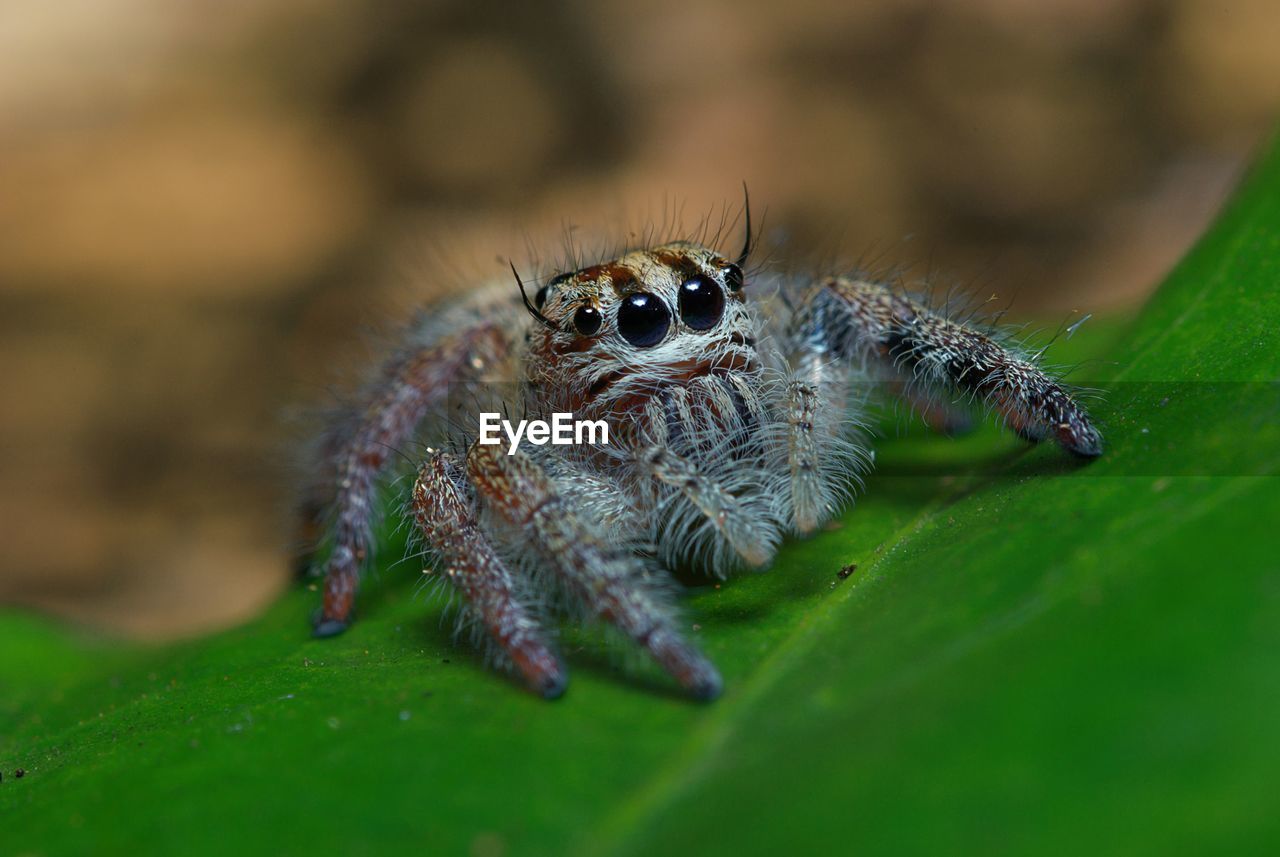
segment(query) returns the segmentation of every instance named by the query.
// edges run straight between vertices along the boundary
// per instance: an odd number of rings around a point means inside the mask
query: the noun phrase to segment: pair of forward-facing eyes
[[[729,263],[721,271],[725,286],[709,275],[698,272],[686,278],[679,287],[677,300],[679,317],[685,326],[695,331],[712,330],[722,318],[726,303],[725,288],[736,293],[742,288],[743,274],[738,265]],[[641,291],[628,294],[619,303],[616,314],[616,328],[620,336],[633,347],[642,348],[655,346],[666,338],[673,318],[671,309],[663,299],[653,293]],[[602,328],[604,319],[600,310],[592,304],[583,304],[576,309],[572,317],[573,328],[580,335],[589,337],[597,334]],[[548,293],[545,286],[535,297],[535,307],[541,311]]]

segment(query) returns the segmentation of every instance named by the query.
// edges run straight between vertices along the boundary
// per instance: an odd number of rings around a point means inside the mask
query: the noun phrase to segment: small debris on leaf
[[[858,567],[856,563],[851,563],[841,568],[837,573],[837,577],[841,580],[845,580],[855,572]]]

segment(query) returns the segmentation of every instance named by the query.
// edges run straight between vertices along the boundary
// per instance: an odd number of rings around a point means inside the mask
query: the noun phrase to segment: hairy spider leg
[[[824,323],[828,346],[837,354],[874,363],[908,375],[910,384],[936,396],[959,395],[998,414],[1008,427],[1032,442],[1049,437],[1077,456],[1091,458],[1102,454],[1102,438],[1084,409],[1063,386],[1027,357],[1020,355],[988,335],[931,310],[881,283],[835,276],[819,283],[800,315],[801,324]]]
[[[627,545],[610,544],[595,527],[575,513],[544,469],[524,452],[509,455],[499,446],[472,445],[467,457],[467,471],[479,496],[501,519],[517,530],[541,563],[589,613],[611,623],[643,649],[695,698],[708,701],[720,695],[722,680],[712,663],[676,629],[675,612],[653,580],[655,569]]]
[[[678,456],[666,447],[654,445],[640,450],[636,458],[638,464],[656,480],[680,491],[725,539],[749,568],[759,569],[768,565],[776,552],[776,540],[771,529],[741,510],[739,500],[727,492],[716,482],[704,474],[691,462]]]
[[[415,481],[410,508],[425,541],[439,559],[444,577],[463,595],[465,609],[474,611],[487,633],[529,688],[547,699],[561,696],[567,685],[567,670],[554,652],[530,607],[519,598],[517,582],[477,520],[474,491],[468,481],[464,465],[449,453],[439,452],[426,459]]]
[[[349,627],[360,576],[368,558],[375,514],[377,481],[394,449],[410,439],[431,407],[443,399],[449,386],[478,354],[493,355],[507,347],[498,327],[484,322],[388,362],[356,427],[337,451],[331,520],[332,546],[325,567],[324,603],[315,625],[315,636],[333,636]]]

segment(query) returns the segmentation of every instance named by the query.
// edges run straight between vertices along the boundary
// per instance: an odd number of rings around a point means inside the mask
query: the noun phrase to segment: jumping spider
[[[316,636],[333,636],[349,627],[359,577],[370,553],[377,485],[394,452],[416,440],[428,442],[408,503],[424,548],[464,601],[464,617],[497,661],[546,698],[563,693],[568,675],[548,630],[548,613],[567,608],[576,619],[599,618],[628,636],[696,699],[714,699],[723,687],[718,671],[679,628],[665,568],[690,567],[720,578],[736,568],[768,566],[784,534],[810,535],[843,507],[872,455],[857,422],[865,386],[883,384],[939,428],[963,421],[968,405],[985,406],[1028,441],[1048,437],[1079,457],[1099,456],[1102,439],[1073,395],[1030,357],[887,286],[859,276],[755,277],[749,283],[743,270],[752,244],[748,213],[746,244],[735,260],[688,240],[628,251],[611,261],[550,277],[530,300],[522,284],[480,289],[424,316],[346,419],[335,419],[321,454],[321,505],[328,510],[323,607],[315,621]],[[507,383],[502,409],[542,419],[563,411],[613,427],[608,446],[506,448],[473,442],[476,413],[458,405],[460,389],[500,390]]]

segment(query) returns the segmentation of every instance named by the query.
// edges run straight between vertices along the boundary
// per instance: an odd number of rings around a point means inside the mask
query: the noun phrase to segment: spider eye
[[[534,305],[536,309],[541,310],[545,303],[549,288],[549,284],[539,288],[534,297]]]
[[[584,336],[591,336],[597,333],[601,327],[602,319],[598,310],[593,306],[585,305],[578,308],[573,317],[573,324],[578,333]]]
[[[679,311],[682,319],[691,329],[703,331],[713,328],[719,321],[723,313],[725,302],[724,294],[717,283],[705,276],[695,275],[684,281],[679,290]]]
[[[744,281],[744,275],[740,266],[733,263],[729,263],[724,270],[725,281],[730,291],[736,293],[742,289]]]
[[[620,335],[631,345],[640,348],[656,345],[664,339],[670,324],[670,314],[665,304],[653,294],[645,293],[634,293],[624,299],[618,311],[617,325]]]

